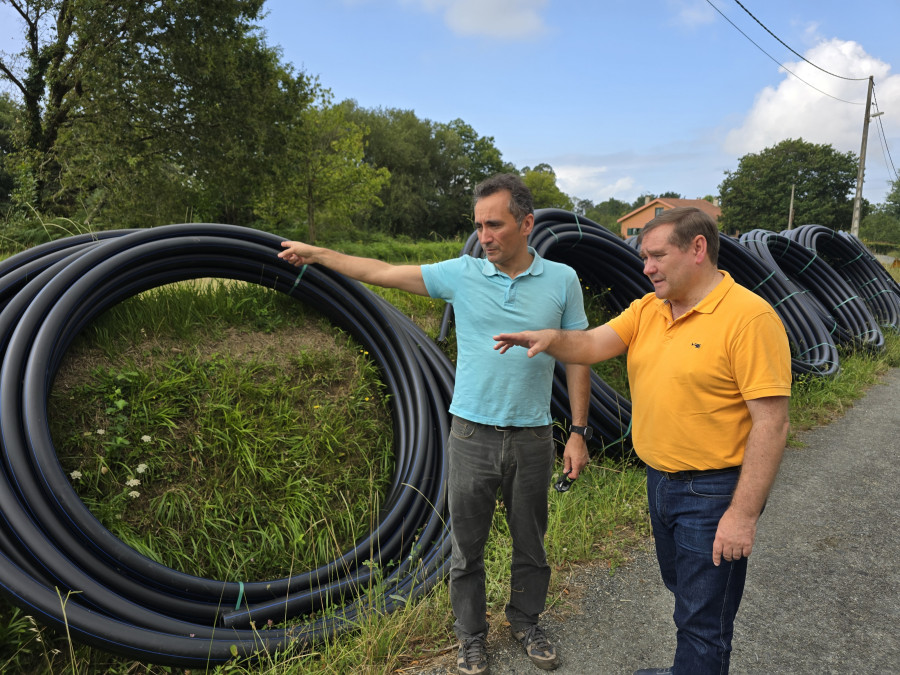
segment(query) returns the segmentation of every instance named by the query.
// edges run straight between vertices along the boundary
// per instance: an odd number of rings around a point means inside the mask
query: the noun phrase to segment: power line
[[[749,41],[779,66],[799,80],[811,88],[828,97],[838,101],[854,105],[865,105],[865,102],[855,102],[846,100],[832,95],[816,87],[799,76],[781,63],[758,44],[751,38],[732,21],[710,0],[705,1],[712,7],[729,23]]]
[[[883,123],[880,115],[877,119],[877,124],[879,131],[879,136],[882,146],[883,154],[885,154],[885,160],[889,170],[893,172],[893,179],[895,182],[898,178],[898,173],[889,149],[887,141],[887,137],[883,128]],[[878,105],[873,84],[873,101],[877,111]]]
[[[869,78],[852,78],[839,75],[831,72],[813,63],[797,52],[777,36],[745,7],[739,0],[735,0],[736,4],[740,6],[748,15],[774,38],[795,55],[819,70],[827,74],[840,79],[855,81],[863,81]]]

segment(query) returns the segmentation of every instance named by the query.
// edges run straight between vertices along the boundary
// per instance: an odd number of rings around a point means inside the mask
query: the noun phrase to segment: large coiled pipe
[[[794,236],[786,236],[795,230],[786,230],[778,235],[760,230],[753,230],[742,237],[742,243],[775,264],[781,271],[799,287],[808,291],[807,300],[817,308],[817,312],[838,344],[877,350],[884,347],[884,337],[874,316],[868,306],[842,274],[838,273],[824,258],[805,246]]]
[[[234,657],[287,649],[293,641],[312,643],[353,627],[355,618],[370,606],[385,612],[423,592],[446,575],[450,546],[445,500],[447,412],[453,384],[453,366],[426,335],[388,303],[359,284],[315,266],[299,271],[276,257],[282,239],[250,228],[208,224],[189,224],[68,238],[28,250],[0,263],[0,435],[3,457],[0,474],[0,587],[12,601],[43,622],[70,633],[80,641],[142,661],[187,666],[222,663]],[[395,472],[376,527],[342,556],[318,569],[285,579],[238,582],[197,578],[157,564],[120,542],[94,518],[74,492],[57,459],[49,429],[48,393],[65,351],[82,328],[103,311],[133,295],[161,285],[201,277],[236,279],[269,287],[309,304],[356,337],[379,366],[393,401]],[[249,626],[296,617],[325,606],[338,607],[325,618],[287,628],[258,631]],[[383,595],[372,599],[363,593],[375,573],[382,573]]]
[[[781,233],[823,257],[853,288],[866,304],[882,327],[900,330],[900,288],[897,283],[859,240],[846,232],[838,232],[820,225],[806,225]]]

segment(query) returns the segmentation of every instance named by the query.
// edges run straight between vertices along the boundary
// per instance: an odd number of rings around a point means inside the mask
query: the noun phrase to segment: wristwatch
[[[584,437],[585,441],[589,441],[593,435],[593,429],[589,426],[582,426],[570,425],[570,433],[578,434]]]

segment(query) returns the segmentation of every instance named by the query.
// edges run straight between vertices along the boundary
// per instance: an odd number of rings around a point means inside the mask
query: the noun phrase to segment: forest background
[[[617,232],[616,219],[654,197],[693,197],[721,201],[723,232],[761,227],[779,230],[787,225],[789,185],[795,185],[795,224],[814,223],[848,230],[858,165],[858,156],[794,138],[741,158],[735,170],[726,172],[717,194],[683,195],[671,191],[640,195],[632,204],[614,198],[598,203],[561,192],[550,164],[517,167],[506,161],[492,137],[482,135],[462,119],[437,121],[419,118],[414,111],[388,107],[362,108],[353,100],[335,101],[325,83],[283,61],[280,49],[270,45],[260,24],[264,0],[166,1],[149,3],[76,0],[0,0],[19,16],[23,48],[19,53],[0,53],[0,78],[6,86],[0,100],[0,248],[9,253],[72,232],[150,226],[181,222],[216,222],[246,225],[313,242],[366,241],[378,236],[451,239],[471,231],[471,187],[500,170],[520,173],[534,193],[537,207],[565,208]],[[862,237],[891,249],[900,246],[900,186],[896,181],[883,204],[863,203]]]

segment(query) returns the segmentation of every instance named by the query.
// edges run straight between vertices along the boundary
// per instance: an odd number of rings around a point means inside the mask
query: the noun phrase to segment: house
[[[690,199],[658,198],[651,200],[647,197],[644,205],[617,219],[623,239],[638,234],[644,225],[662,212],[677,207],[694,207],[708,213],[717,223],[721,212],[717,199],[714,203],[701,199]]]

